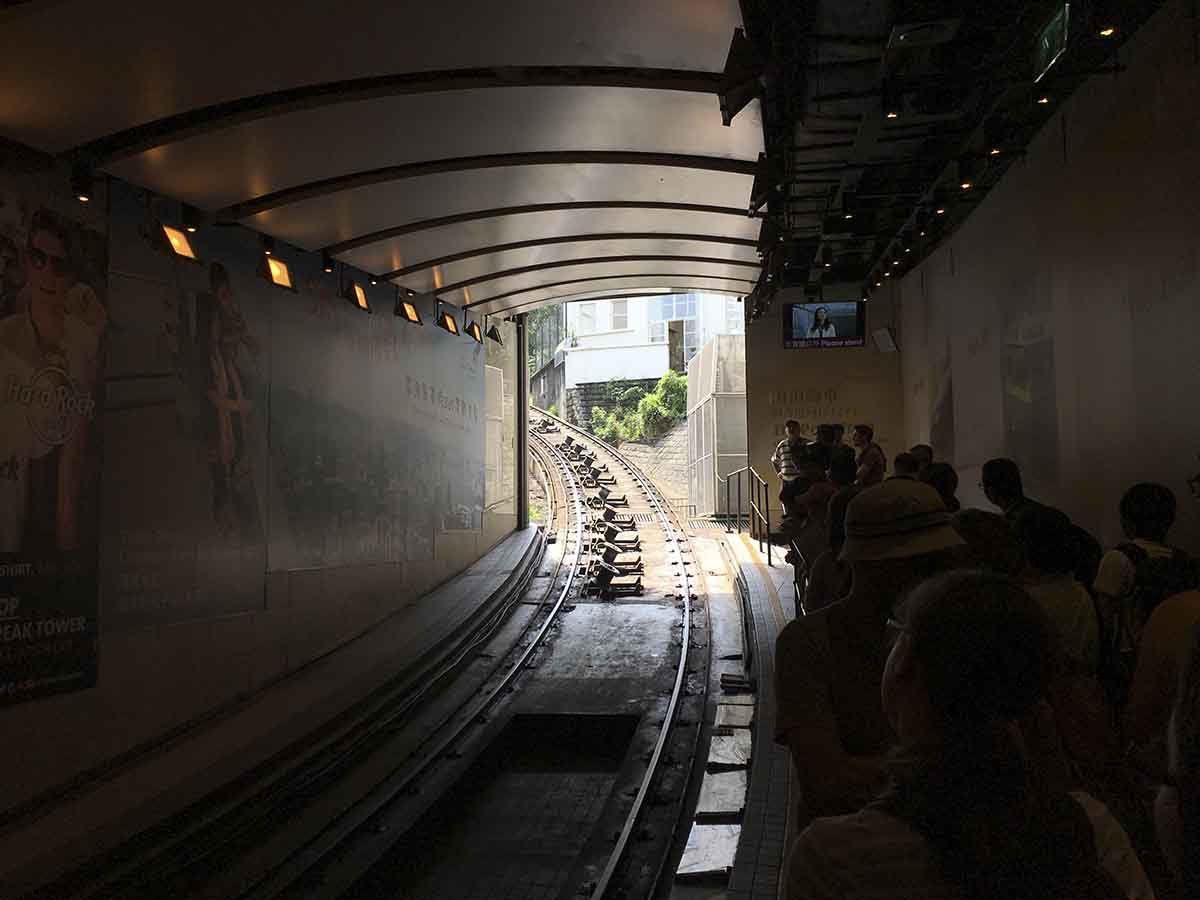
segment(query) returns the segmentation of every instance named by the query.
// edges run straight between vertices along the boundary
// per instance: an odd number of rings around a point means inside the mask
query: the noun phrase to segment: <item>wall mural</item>
[[[97,675],[97,527],[101,442],[96,413],[103,400],[102,372],[108,326],[106,305],[107,237],[91,210],[71,197],[51,171],[0,172],[0,544],[0,705],[94,685]]]
[[[263,608],[266,572],[366,565],[394,565],[395,587],[402,590],[406,564],[435,558],[438,532],[480,529],[484,503],[484,348],[431,327],[417,328],[393,317],[391,286],[366,287],[377,314],[368,315],[339,296],[338,277],[322,272],[316,254],[286,252],[297,290],[278,289],[260,275],[263,256],[256,234],[240,229],[203,229],[194,239],[199,263],[176,256],[155,237],[159,219],[172,220],[172,204],[149,207],[134,189],[120,186],[114,192],[113,320],[121,325],[110,369],[109,430],[124,438],[111,478],[126,488],[104,506],[107,543],[102,577],[106,629],[161,624]]]
[[[118,182],[86,206],[71,196],[65,171],[0,172],[0,705],[96,684],[100,619],[107,632],[244,613],[265,607],[269,572],[388,565],[387,588],[402,597],[411,565],[439,558],[438,534],[481,531],[486,502],[497,511],[512,508],[512,349],[490,349],[431,327],[416,328],[392,316],[393,288],[364,286],[377,314],[370,315],[339,297],[338,279],[321,271],[317,255],[287,249],[295,290],[280,289],[263,278],[259,236],[242,228],[206,228],[192,236],[197,260],[173,253],[160,224],[178,221],[178,207]],[[485,430],[490,418],[506,446],[486,471]],[[485,397],[485,363],[493,362],[491,410]]]

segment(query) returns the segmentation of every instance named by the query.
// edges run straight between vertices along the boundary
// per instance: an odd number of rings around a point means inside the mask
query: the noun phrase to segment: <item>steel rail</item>
[[[574,588],[584,553],[586,509],[578,477],[563,456],[541,436],[531,431],[535,442],[553,457],[564,475],[569,504],[574,506],[575,552],[559,594],[545,620],[518,659],[496,686],[487,692],[470,711],[461,715],[459,727],[444,735],[424,752],[420,764],[394,773],[365,797],[356,802],[314,838],[265,876],[239,895],[240,900],[266,900],[280,896],[344,843],[347,836],[365,825],[369,820],[411,787],[433,764],[446,755],[478,717],[493,705],[525,668],[554,623]]]
[[[122,883],[134,890],[146,889],[178,875],[224,849],[226,845],[257,826],[267,825],[274,820],[274,805],[326,777],[391,728],[396,721],[412,712],[419,702],[461,666],[478,645],[491,638],[532,582],[532,577],[544,556],[547,533],[543,532],[535,561],[510,590],[508,599],[489,612],[449,654],[437,660],[413,688],[411,677],[398,690],[385,688],[364,699],[346,714],[347,723],[310,753],[257,781],[261,786],[239,802],[219,802],[211,812],[192,814],[189,829],[171,831],[168,840],[144,853],[134,855],[77,888],[58,895],[78,900],[88,900]],[[248,818],[236,819],[239,808],[252,808],[253,803],[267,808]],[[208,842],[201,840],[206,830],[220,827],[221,840]],[[561,560],[540,607],[545,607],[562,564]],[[154,865],[154,875],[138,878],[138,872]],[[557,497],[553,497],[552,516],[557,517]],[[40,888],[32,896],[43,896]]]
[[[661,729],[641,783],[609,859],[590,894],[590,900],[603,900],[609,889],[614,875],[622,860],[658,770],[666,743],[674,723],[684,686],[689,658],[692,610],[691,605],[692,592],[688,573],[682,557],[683,549],[679,536],[683,531],[671,520],[674,514],[664,502],[658,491],[641,470],[607,442],[540,409],[532,407],[534,411],[569,428],[597,445],[623,465],[646,495],[659,520],[664,536],[678,559],[682,586],[683,615],[681,648],[672,691]]]

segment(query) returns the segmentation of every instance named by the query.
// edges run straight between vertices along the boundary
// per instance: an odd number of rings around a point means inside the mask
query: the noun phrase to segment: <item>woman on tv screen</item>
[[[836,329],[833,322],[830,319],[826,307],[822,306],[815,311],[813,323],[808,330],[806,336],[808,338],[823,338],[836,337]]]

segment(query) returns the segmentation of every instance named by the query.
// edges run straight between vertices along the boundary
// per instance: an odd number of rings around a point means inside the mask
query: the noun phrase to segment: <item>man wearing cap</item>
[[[812,818],[854,812],[875,796],[885,784],[884,757],[896,740],[882,709],[879,687],[890,644],[887,626],[894,605],[916,583],[955,566],[963,542],[950,525],[949,517],[937,492],[927,485],[903,478],[865,489],[848,504],[845,520],[845,543],[838,558],[851,565],[853,586],[844,599],[788,624],[778,638],[775,657],[776,709],[775,741],[789,748],[800,786],[800,829]]]

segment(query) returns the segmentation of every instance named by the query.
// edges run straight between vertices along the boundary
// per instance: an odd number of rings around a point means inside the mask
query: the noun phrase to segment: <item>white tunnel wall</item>
[[[1120,51],[1121,75],[1095,75],[1072,96],[956,235],[899,283],[904,407],[904,444],[927,440],[959,469],[963,503],[986,505],[977,485],[981,464],[993,456],[1009,456],[1021,464],[1030,496],[1059,505],[1109,545],[1122,539],[1117,507],[1123,491],[1138,480],[1159,481],[1173,489],[1180,507],[1174,541],[1200,551],[1200,504],[1191,499],[1187,483],[1200,469],[1200,176],[1200,67],[1195,59],[1194,22],[1187,1],[1171,0]]]

